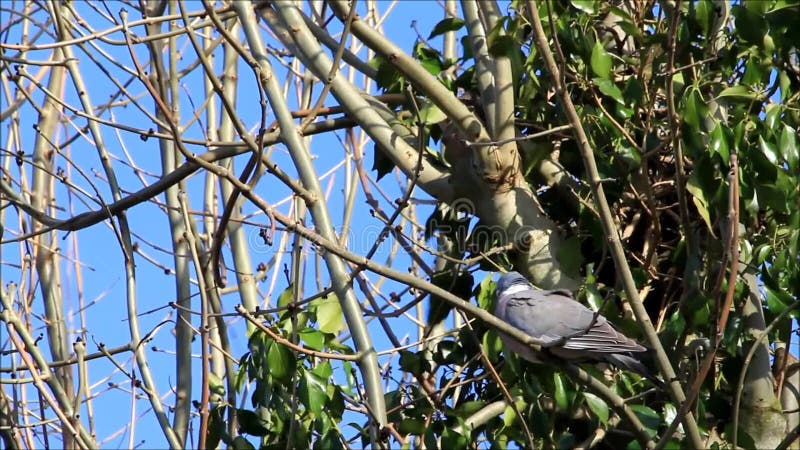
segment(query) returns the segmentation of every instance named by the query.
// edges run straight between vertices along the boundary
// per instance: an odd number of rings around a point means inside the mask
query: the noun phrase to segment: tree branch
[[[528,0],[528,7],[536,43],[540,50],[558,96],[572,125],[579,147],[603,228],[609,244],[617,272],[622,282],[629,303],[650,347],[655,351],[657,361],[663,376],[669,387],[669,392],[676,405],[685,401],[685,395],[655,330],[641,301],[619,237],[597,168],[592,149],[580,119],[567,90],[562,81],[562,77],[549,46],[547,37],[542,26],[536,0]],[[703,448],[703,443],[693,416],[687,412],[683,422],[694,448]]]

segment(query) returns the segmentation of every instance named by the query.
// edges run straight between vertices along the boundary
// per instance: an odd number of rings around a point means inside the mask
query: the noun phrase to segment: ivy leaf
[[[770,104],[765,107],[766,111],[765,118],[764,122],[768,129],[774,130],[779,123],[780,125],[780,118],[786,108],[782,105],[778,104]]]
[[[729,157],[730,153],[728,143],[722,126],[719,122],[713,131],[712,130],[710,145],[709,147],[712,152],[720,155],[726,164],[729,162]]]
[[[319,330],[326,333],[337,334],[342,328],[343,322],[341,306],[337,297],[330,293],[328,296],[322,298],[317,305],[316,316]]]
[[[428,46],[422,42],[417,42],[413,50],[413,55],[426,70],[434,76],[440,74],[444,67],[443,61],[441,59],[441,54],[436,50]]]
[[[431,283],[443,289],[448,291],[467,301],[472,295],[474,281],[473,276],[468,272],[453,273],[453,270],[449,269],[433,273],[431,277]],[[432,294],[430,298],[430,305],[428,313],[428,322],[432,324],[437,323],[445,319],[454,306],[439,296]]]
[[[441,448],[449,448],[453,449],[462,448],[467,448],[470,442],[465,435],[456,432],[454,428],[445,428],[441,436]]]
[[[418,354],[407,350],[400,350],[400,356],[399,363],[402,370],[410,373],[416,376],[420,375],[423,371],[423,361],[422,357]]]
[[[609,408],[605,401],[601,399],[597,396],[591,393],[585,392],[583,395],[589,408],[598,418],[602,424],[606,424],[608,420],[609,416]]]
[[[769,310],[777,315],[783,312],[788,306],[792,304],[794,300],[791,295],[780,289],[773,289],[768,286],[764,286],[766,294],[766,299]],[[795,310],[792,315],[797,315],[797,310]]]
[[[227,434],[225,427],[225,421],[223,417],[225,407],[218,406],[212,409],[209,413],[208,430],[206,436],[206,440],[207,448],[216,448],[221,440],[223,435],[226,435],[227,439],[231,439]]]
[[[321,332],[313,328],[308,327],[302,330],[298,333],[300,338],[304,342],[305,346],[311,349],[321,351],[324,347],[324,341],[325,337]]]
[[[611,57],[605,49],[600,41],[596,40],[593,47],[590,59],[591,68],[595,75],[603,79],[609,79],[610,75],[612,62]]]
[[[512,426],[517,419],[516,411],[511,405],[507,405],[504,411],[503,418],[504,426],[508,427]]]
[[[376,69],[377,73],[376,72],[375,80],[380,87],[386,92],[399,92],[404,82],[404,79],[399,71],[391,63],[380,57],[377,56],[368,62],[368,65]]]
[[[435,37],[443,34],[447,32],[456,31],[462,28],[466,23],[463,19],[455,17],[449,17],[442,20],[435,25],[432,31],[428,37],[429,40]]]
[[[685,109],[685,113],[683,116],[683,120],[695,130],[701,130],[708,112],[707,106],[700,95],[697,89],[687,89]]]
[[[561,374],[556,372],[553,375],[555,390],[554,396],[558,407],[561,411],[567,411],[569,407],[569,401],[565,384],[564,378]]]
[[[577,9],[589,14],[594,14],[596,11],[596,6],[599,4],[594,0],[571,0],[570,3]]]
[[[608,79],[594,78],[593,80],[597,85],[599,90],[605,95],[613,99],[621,105],[624,105],[624,101],[623,97],[622,92],[612,81]]]
[[[800,159],[800,155],[798,150],[797,135],[795,130],[788,125],[784,125],[779,141],[782,154],[788,165],[791,172],[795,172],[798,166],[798,160]]]
[[[744,85],[737,85],[726,88],[716,97],[718,98],[727,98],[732,100],[747,101],[752,101],[757,100],[761,97],[757,93],[753,92],[750,88]]]
[[[376,143],[374,146],[374,156],[372,170],[377,172],[376,180],[380,180],[384,176],[390,172],[395,166],[394,162],[387,156],[388,151],[383,149]]]
[[[779,155],[777,150],[772,143],[765,141],[763,137],[759,135],[759,145],[762,152],[766,157],[772,165],[776,165],[779,159]]]
[[[255,412],[243,409],[237,409],[237,418],[241,434],[242,433],[254,436],[267,436],[268,431],[263,422]]]
[[[432,103],[431,103],[421,108],[419,113],[421,121],[426,124],[436,124],[441,122],[447,119],[447,116],[443,113],[439,107]]]
[[[631,408],[640,420],[646,429],[650,437],[655,437],[661,421],[659,414],[647,406],[634,404],[629,406]]]
[[[305,370],[299,384],[299,395],[302,402],[312,413],[318,416],[322,413],[323,408],[328,401],[328,397],[326,392],[327,386],[327,380],[322,378],[310,371]]]
[[[221,396],[225,396],[225,385],[222,379],[217,375],[213,372],[209,372],[209,390],[213,393]]]
[[[293,298],[293,290],[291,286],[290,286],[280,293],[278,300],[278,307],[283,308],[287,306],[291,302]]]
[[[403,435],[423,435],[427,428],[425,420],[420,418],[406,418],[401,421],[398,427],[398,431]]]
[[[233,439],[231,446],[234,450],[255,450],[254,446],[242,436],[238,436]]]
[[[313,447],[314,450],[340,450],[344,449],[343,445],[342,445],[339,433],[333,428],[324,433],[322,437],[316,440]]]
[[[692,173],[687,181],[686,188],[688,192],[692,194],[692,200],[699,213],[708,227],[709,231],[713,236],[713,229],[709,211],[710,199],[710,193],[705,192],[702,183],[701,177],[707,176],[701,173],[702,171],[696,168]]]
[[[295,322],[299,329],[305,327],[308,320],[308,314],[302,309],[291,310],[286,309],[284,313],[282,314],[278,323],[281,329],[285,330],[287,332],[292,332]],[[294,299],[294,294],[293,287],[289,286],[281,293],[278,299],[278,306],[285,309]]]
[[[294,356],[288,348],[273,341],[270,344],[267,353],[267,361],[269,373],[271,375],[277,380],[285,382],[290,381],[292,372],[293,370]]]

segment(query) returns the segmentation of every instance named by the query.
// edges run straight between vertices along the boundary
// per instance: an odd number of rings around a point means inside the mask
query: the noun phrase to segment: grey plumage
[[[603,361],[638,373],[660,383],[636,357],[648,352],[646,348],[614,329],[602,315],[597,314],[574,299],[568,290],[536,290],[523,276],[516,272],[503,274],[497,285],[495,315],[499,318],[525,332],[541,344],[544,352],[536,352],[529,347],[501,332],[499,335],[508,348],[527,360],[534,362],[546,362],[549,356],[574,362],[587,361]]]

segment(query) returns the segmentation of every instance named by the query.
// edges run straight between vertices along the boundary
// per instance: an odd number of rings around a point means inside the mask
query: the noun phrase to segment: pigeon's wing
[[[526,332],[544,346],[553,345],[564,349],[597,353],[641,352],[647,350],[633,340],[628,338],[614,329],[604,317],[595,313],[573,299],[569,293],[564,291],[531,290],[517,293],[506,301],[506,321]]]
[[[523,291],[501,296],[498,302],[498,310],[503,311],[499,315],[503,320],[525,332],[543,346],[556,345],[563,341],[564,333],[568,333],[562,321],[553,316],[553,308],[559,306],[557,300],[549,299],[550,291],[530,289]]]

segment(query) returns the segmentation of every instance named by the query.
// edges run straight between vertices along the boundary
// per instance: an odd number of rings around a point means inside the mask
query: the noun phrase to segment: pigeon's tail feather
[[[658,378],[643,364],[633,356],[622,353],[617,353],[613,354],[609,354],[605,355],[605,359],[612,364],[616,365],[618,367],[632,371],[650,380],[660,388],[665,388],[664,382]]]

